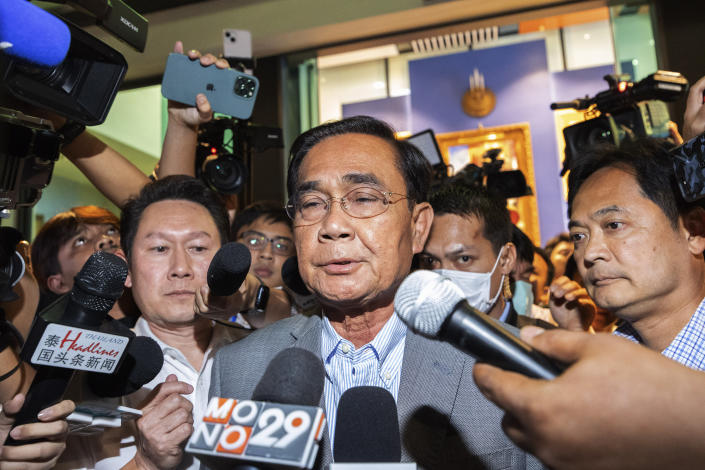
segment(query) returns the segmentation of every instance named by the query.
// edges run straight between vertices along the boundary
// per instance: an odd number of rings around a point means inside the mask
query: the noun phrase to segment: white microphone
[[[430,337],[437,337],[452,344],[462,351],[473,356],[478,360],[507,370],[517,372],[534,378],[553,379],[561,373],[565,366],[553,361],[533,348],[503,327],[500,323],[469,305],[462,290],[448,278],[431,271],[419,270],[409,275],[402,283],[395,297],[395,311],[404,322],[415,332]]]

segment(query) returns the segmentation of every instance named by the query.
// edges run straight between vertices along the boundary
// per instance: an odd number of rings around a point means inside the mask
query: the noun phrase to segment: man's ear
[[[693,254],[700,255],[705,251],[705,210],[701,207],[697,207],[690,210],[683,215],[682,218],[683,225],[686,232],[689,249]]]
[[[47,288],[52,292],[56,294],[64,294],[70,291],[72,287],[64,283],[64,279],[61,273],[50,275],[47,279]]]
[[[130,288],[132,287],[131,274],[130,270],[128,268],[128,272],[124,285],[126,288]]]
[[[412,212],[412,248],[414,255],[422,251],[429,235],[434,215],[431,205],[427,202],[421,202],[423,203],[416,204]]]
[[[501,254],[499,265],[502,273],[509,276],[514,269],[516,262],[516,246],[510,242],[505,244]]]

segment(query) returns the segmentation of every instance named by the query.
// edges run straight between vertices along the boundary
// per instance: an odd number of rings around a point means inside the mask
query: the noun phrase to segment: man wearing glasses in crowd
[[[210,397],[250,397],[270,360],[280,351],[289,347],[302,347],[322,358],[326,373],[321,403],[328,420],[315,468],[324,468],[331,460],[338,401],[343,392],[355,386],[378,386],[390,392],[397,403],[403,461],[415,461],[425,468],[462,469],[539,468],[539,462],[513,445],[501,431],[499,410],[483,398],[470,377],[474,361],[448,344],[422,337],[408,330],[394,312],[394,294],[409,272],[414,254],[422,250],[434,216],[427,199],[431,169],[422,155],[409,143],[397,140],[388,125],[369,117],[356,117],[321,125],[302,134],[292,145],[287,184],[290,201],[287,211],[293,220],[295,245],[302,279],[323,305],[323,317],[296,315],[254,332],[250,336],[219,351],[214,362]]]
[[[277,203],[264,201],[251,204],[236,215],[231,228],[231,233],[235,236],[235,240],[246,245],[249,249],[252,257],[250,273],[256,276],[262,283],[271,288],[279,288],[284,284],[282,278],[282,266],[288,258],[295,255],[291,222],[284,209]]]

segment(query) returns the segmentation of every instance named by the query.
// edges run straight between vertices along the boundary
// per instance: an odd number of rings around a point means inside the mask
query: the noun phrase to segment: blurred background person
[[[561,233],[548,241],[543,249],[549,258],[554,269],[553,278],[557,278],[564,275],[567,262],[573,253],[573,244],[568,233]]]

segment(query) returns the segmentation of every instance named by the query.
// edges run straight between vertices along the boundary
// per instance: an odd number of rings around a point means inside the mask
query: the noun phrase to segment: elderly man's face
[[[678,230],[674,230],[668,218],[656,204],[642,194],[636,178],[628,172],[617,168],[603,168],[592,175],[582,184],[573,202],[570,224],[570,233],[575,245],[575,260],[588,292],[598,305],[615,313],[622,318],[634,321],[672,305],[667,300],[683,295],[677,288],[683,279],[681,273],[692,259],[688,244],[688,234],[681,224]]]
[[[304,281],[328,308],[352,308],[387,305],[392,302],[395,290],[409,271],[413,254],[420,251],[426,239],[432,218],[432,211],[427,203],[419,204],[410,212],[406,198],[392,204],[382,214],[366,219],[354,218],[343,211],[339,200],[333,202],[327,215],[318,223],[303,226],[295,224],[294,233],[300,271]],[[345,134],[327,138],[313,147],[304,158],[299,170],[298,183],[300,187],[314,188],[305,191],[326,199],[342,197],[355,188],[366,187],[407,195],[403,176],[396,166],[396,156],[392,147],[381,138],[363,134]]]

